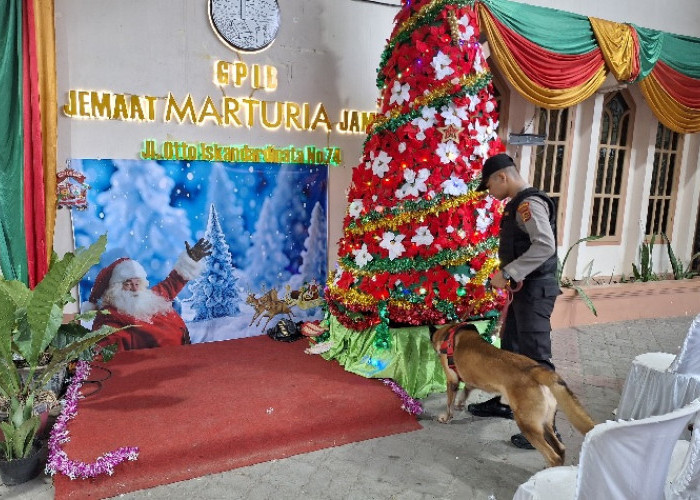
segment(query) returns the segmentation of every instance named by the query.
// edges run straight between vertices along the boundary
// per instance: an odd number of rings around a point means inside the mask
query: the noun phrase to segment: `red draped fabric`
[[[700,108],[700,86],[697,79],[681,74],[662,61],[658,61],[654,67],[652,73],[668,94],[681,104],[690,108]]]
[[[605,63],[601,51],[597,49],[587,53],[578,55],[571,55],[552,52],[543,48],[508,28],[489,12],[504,42],[521,69],[528,78],[541,87],[552,89],[565,89],[578,86],[586,83],[596,74]]]
[[[23,27],[23,91],[24,157],[24,195],[25,231],[29,285],[32,289],[48,270],[46,242],[45,196],[43,166],[41,123],[39,100],[39,89],[35,35],[34,10],[34,1],[23,1],[22,23]]]

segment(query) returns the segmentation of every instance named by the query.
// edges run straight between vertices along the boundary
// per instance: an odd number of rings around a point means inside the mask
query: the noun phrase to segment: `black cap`
[[[499,170],[511,166],[516,166],[513,160],[508,154],[502,153],[489,158],[484,162],[482,170],[482,179],[476,191],[486,191],[487,187],[486,185],[490,176]]]

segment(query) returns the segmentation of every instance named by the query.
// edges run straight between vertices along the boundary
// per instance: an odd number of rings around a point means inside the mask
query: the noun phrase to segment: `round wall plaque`
[[[217,35],[228,45],[234,49],[251,52],[259,51],[269,46],[277,36],[280,24],[280,9],[277,0],[209,0],[209,13],[211,22]]]

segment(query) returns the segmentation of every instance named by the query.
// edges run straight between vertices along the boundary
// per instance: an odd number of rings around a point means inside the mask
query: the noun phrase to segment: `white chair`
[[[666,500],[695,500],[700,498],[700,413],[695,417],[694,428],[690,442],[683,440],[678,441],[673,451],[670,463],[665,492],[665,496]]]
[[[567,500],[571,499],[590,500],[658,500],[664,497],[672,454],[678,439],[690,419],[696,417],[700,410],[700,399],[668,414],[629,421],[609,421],[595,426],[586,436],[582,446],[579,465],[549,468],[537,473],[519,487],[514,496],[514,500]]]
[[[656,352],[639,355],[634,360],[623,388],[617,411],[617,418],[622,420],[643,418],[653,415],[662,415],[682,406],[700,397],[700,314],[694,319],[678,355]]]

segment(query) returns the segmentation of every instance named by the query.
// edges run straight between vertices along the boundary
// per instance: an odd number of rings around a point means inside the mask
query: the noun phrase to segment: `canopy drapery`
[[[531,102],[542,107],[559,109],[575,105],[589,97],[601,86],[609,71],[621,82],[630,83],[637,82],[649,106],[659,121],[672,130],[682,133],[700,132],[700,39],[639,27],[632,24],[618,23],[557,10],[504,0],[476,0],[482,30],[488,39],[491,52],[500,70],[518,92]]]

